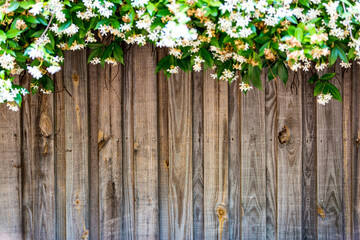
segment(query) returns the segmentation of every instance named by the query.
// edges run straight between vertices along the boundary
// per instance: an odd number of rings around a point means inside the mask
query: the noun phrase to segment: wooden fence
[[[66,53],[66,62],[63,71],[55,76],[56,93],[49,95],[40,94],[26,97],[20,112],[14,114],[1,105],[0,118],[0,239],[95,239],[356,239],[360,239],[360,153],[359,149],[360,127],[360,65],[346,72],[336,66],[337,78],[334,82],[341,87],[343,102],[332,101],[324,106],[317,104],[313,94],[313,86],[305,83],[311,74],[291,74],[286,88],[280,81],[264,82],[264,91],[250,90],[246,96],[239,91],[237,81],[230,86],[224,82],[216,82],[210,76],[210,72],[188,74],[180,73],[168,81],[160,74],[154,74],[157,60],[166,53],[148,46],[143,48],[132,47],[125,54],[126,66],[87,66],[87,52]],[[29,79],[25,76],[21,84],[29,84]]]

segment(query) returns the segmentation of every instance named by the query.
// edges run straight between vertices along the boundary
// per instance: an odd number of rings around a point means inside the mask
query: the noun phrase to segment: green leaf
[[[322,93],[323,88],[325,84],[319,81],[318,81],[315,86],[314,91],[314,96],[316,96],[320,94],[321,93]]]
[[[0,42],[5,42],[7,38],[7,36],[4,31],[0,30]]]
[[[114,57],[115,59],[121,63],[124,64],[123,59],[123,52],[121,46],[119,44],[115,43],[114,48],[114,53],[113,51]]]
[[[308,82],[308,83],[312,84],[316,82],[319,78],[318,74],[315,73],[313,76],[311,76]]]
[[[166,56],[159,61],[156,68],[156,73],[157,73],[163,69],[168,69],[170,67],[171,63],[171,55],[168,55]]]
[[[337,73],[327,73],[325,74],[320,77],[320,80],[328,81],[332,79],[336,74]]]
[[[210,52],[204,48],[201,48],[200,50],[200,54],[201,56],[205,61],[208,65],[212,66],[213,64],[213,60],[212,56]]]
[[[335,48],[331,50],[329,65],[332,66],[336,61],[338,56],[338,52],[337,48]]]
[[[102,48],[98,48],[94,50],[89,54],[89,55],[87,63],[88,63],[95,57],[99,57],[100,52],[101,54]]]
[[[260,90],[262,90],[262,82],[260,77],[261,73],[261,71],[259,67],[258,66],[252,67],[250,64],[249,68],[248,73],[249,71],[250,80],[254,87]]]
[[[13,38],[20,34],[22,32],[19,30],[15,29],[11,29],[7,31],[6,36],[8,38]]]
[[[151,16],[152,16],[156,8],[154,4],[150,2],[149,2],[147,6],[146,7],[147,10]]]
[[[340,91],[333,85],[334,84],[329,83],[327,85],[329,89],[329,91],[333,97],[335,99],[341,102],[342,102],[342,99]]]
[[[89,43],[88,46],[90,49],[95,49],[100,48],[104,46],[102,43]]]
[[[62,31],[66,29],[71,25],[71,21],[69,20],[67,21],[66,22],[61,24],[59,27],[59,31]]]
[[[291,23],[295,24],[298,24],[298,22],[295,16],[290,16],[292,17],[286,17],[288,21],[289,20]]]
[[[286,85],[288,78],[288,71],[284,63],[282,62],[279,63],[278,71],[278,75],[281,81]]]
[[[53,92],[54,90],[54,83],[53,81],[49,76],[45,75],[40,79],[40,82],[44,89],[45,88],[47,90],[49,90]]]
[[[300,43],[302,41],[303,35],[303,30],[302,29],[298,27],[299,28],[296,28],[295,33],[295,37]]]
[[[20,3],[17,1],[11,1],[10,5],[7,9],[8,12],[13,12],[14,11],[19,7]]]

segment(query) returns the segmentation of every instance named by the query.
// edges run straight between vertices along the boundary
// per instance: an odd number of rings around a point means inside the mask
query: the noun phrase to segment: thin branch
[[[52,15],[47,26],[45,30],[40,37],[40,39],[43,37],[48,30],[52,22],[54,15]]]

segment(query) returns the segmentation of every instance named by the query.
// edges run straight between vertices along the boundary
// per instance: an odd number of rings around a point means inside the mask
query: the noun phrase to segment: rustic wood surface
[[[246,95],[239,90],[240,78],[232,84],[214,81],[209,74],[213,71],[190,73],[182,72],[168,79],[161,73],[155,74],[157,60],[166,54],[166,50],[149,47],[126,47],[124,53],[125,65],[100,67],[86,64],[89,52],[67,52],[65,56],[67,60],[62,71],[54,76],[55,93],[50,95],[42,93],[25,97],[20,113],[10,112],[4,104],[0,108],[0,239],[67,239],[287,239],[360,239],[360,102],[359,65],[345,72],[338,65],[326,71],[337,71],[337,77],[330,81],[341,89],[343,102],[332,101],[324,106],[317,104],[313,94],[314,85],[306,83],[312,73],[298,74],[289,73],[289,79],[286,86],[279,80],[268,82],[263,72],[263,91],[252,89]],[[28,86],[31,79],[25,74],[16,80]]]

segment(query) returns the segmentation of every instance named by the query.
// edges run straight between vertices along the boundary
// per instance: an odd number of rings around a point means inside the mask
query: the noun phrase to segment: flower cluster
[[[0,70],[2,74],[0,85],[0,102],[7,102],[11,109],[16,110],[16,104],[20,104],[22,95],[28,93],[25,89],[12,83],[12,76],[26,70],[34,77],[30,91],[48,93],[53,90],[53,83],[49,76],[61,70],[64,50],[79,50],[88,47],[92,50],[87,61],[92,64],[112,64],[123,63],[123,52],[120,43],[143,45],[150,43],[156,46],[169,48],[169,55],[164,57],[158,64],[157,71],[163,70],[166,76],[178,73],[180,69],[186,71],[200,71],[212,67],[215,71],[214,78],[231,83],[241,76],[240,90],[246,92],[254,88],[262,88],[260,77],[262,68],[268,68],[268,79],[271,80],[277,77],[286,84],[289,70],[296,71],[308,71],[313,67],[317,72],[331,66],[340,58],[342,68],[349,68],[352,62],[360,59],[360,0],[349,1],[345,0],[219,0],[88,0],[76,1],[42,0],[26,1],[4,0],[0,2]],[[315,77],[312,83],[317,85],[315,95],[319,95],[318,102],[323,105],[332,98],[342,100],[337,88],[328,81],[332,79],[328,75],[324,77]]]

